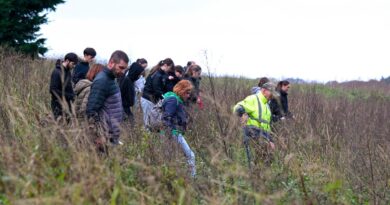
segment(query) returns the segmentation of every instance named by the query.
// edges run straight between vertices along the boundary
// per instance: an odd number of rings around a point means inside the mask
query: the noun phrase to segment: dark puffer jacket
[[[87,74],[89,70],[89,63],[87,62],[79,62],[76,66],[73,72],[73,75],[72,80],[74,84],[77,84],[78,81],[82,79],[85,79]]]
[[[111,139],[119,139],[120,129],[120,124],[123,118],[123,113],[121,96],[118,84],[116,83],[114,74],[108,68],[104,68],[102,72],[98,73],[93,82],[91,88],[90,94],[88,100],[86,113],[88,118],[93,118],[97,122],[103,123],[106,129],[107,128]]]
[[[162,118],[163,118],[164,125],[172,131],[177,131],[181,133],[184,133],[187,127],[188,119],[187,114],[185,110],[185,107],[182,100],[178,95],[173,92],[169,92],[165,94],[164,93],[164,98],[162,106],[163,108],[163,114]]]
[[[162,70],[160,69],[157,71],[152,75],[147,77],[142,97],[154,103],[156,103],[161,99],[163,98],[163,94],[167,92],[168,92],[166,85],[167,74]]]
[[[68,105],[69,111],[71,111],[71,102],[74,101],[74,97],[75,95],[72,87],[71,78],[71,73],[69,69],[61,67],[63,66],[61,65],[56,65],[56,67],[53,71],[51,75],[50,85],[51,101],[51,106],[53,113],[55,117],[56,118],[63,114],[63,110],[61,102],[63,97]]]

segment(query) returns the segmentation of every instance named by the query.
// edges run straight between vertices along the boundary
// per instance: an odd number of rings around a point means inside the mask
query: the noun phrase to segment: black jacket
[[[168,90],[166,86],[167,74],[162,70],[160,69],[157,71],[152,75],[147,77],[146,80],[145,86],[142,97],[154,103],[158,103],[157,102],[164,97],[162,97],[164,93],[168,92]]]
[[[126,107],[130,107],[134,105],[135,95],[135,91],[134,82],[139,79],[140,75],[144,70],[144,68],[139,64],[135,62],[131,65],[129,70],[125,73],[125,75],[118,79],[122,100],[122,104],[124,108]]]
[[[51,104],[52,110],[56,118],[57,117],[62,114],[63,109],[61,103],[62,99],[64,98],[69,107],[70,111],[71,109],[71,103],[74,99],[75,94],[74,93],[72,86],[71,79],[71,73],[69,69],[64,68],[60,65],[56,65],[56,67],[53,71],[51,75],[50,86],[51,100]]]
[[[280,95],[280,96],[276,98],[274,97],[270,102],[270,107],[272,115],[272,121],[275,122],[279,120],[283,117],[290,117],[291,115],[291,114],[288,107],[288,93],[285,92],[281,90],[279,91]]]
[[[181,79],[176,76],[174,72],[170,73],[169,73],[165,76],[167,77],[166,81],[166,85],[167,91],[173,91],[174,86],[178,83]],[[173,79],[169,79],[170,76]]]
[[[75,84],[77,84],[78,81],[86,78],[86,75],[89,70],[89,63],[87,62],[79,62],[76,66],[73,72],[72,82]]]
[[[193,87],[193,90],[192,91],[189,99],[188,102],[195,103],[196,103],[198,97],[200,92],[200,82],[201,78],[195,78],[187,76],[183,79],[188,80],[192,83]]]

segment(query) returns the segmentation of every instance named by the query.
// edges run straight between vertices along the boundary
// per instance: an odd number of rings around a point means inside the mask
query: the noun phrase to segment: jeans
[[[187,163],[190,169],[191,175],[193,177],[195,177],[196,173],[195,160],[195,155],[193,151],[191,149],[183,136],[184,135],[179,134],[176,136],[174,136],[177,142],[181,147],[184,154],[187,159]]]
[[[149,124],[149,120],[148,118],[149,114],[152,109],[154,105],[152,102],[142,97],[141,98],[141,107],[143,112],[143,116],[144,126],[146,128],[148,128]]]

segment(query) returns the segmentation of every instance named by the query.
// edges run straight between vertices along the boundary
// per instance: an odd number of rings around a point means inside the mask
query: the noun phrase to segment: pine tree
[[[54,11],[57,4],[64,3],[64,0],[0,0],[0,45],[12,47],[17,51],[35,57],[39,54],[43,55],[48,49],[44,45],[46,39],[40,38],[38,33],[41,24],[47,23],[47,15],[49,11]]]

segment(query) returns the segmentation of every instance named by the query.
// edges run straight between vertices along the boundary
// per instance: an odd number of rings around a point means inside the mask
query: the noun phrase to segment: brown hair
[[[161,69],[161,68],[163,65],[172,66],[172,70],[175,66],[173,60],[170,58],[166,58],[166,59],[159,61],[159,63],[152,68],[148,75],[149,76],[151,76],[160,69]]]
[[[195,72],[202,71],[201,67],[198,65],[194,64],[190,66],[189,66],[186,73],[186,77],[192,77]]]
[[[183,96],[185,96],[186,93],[191,91],[193,87],[191,82],[188,80],[182,80],[180,81],[174,86],[173,91],[175,93],[181,98],[184,99]]]
[[[129,61],[129,59],[127,55],[124,51],[118,50],[117,50],[113,52],[111,56],[109,61],[113,61],[115,63],[120,63],[121,59],[122,60],[126,63],[130,62]]]
[[[270,81],[267,77],[263,77],[259,79],[258,87],[262,87],[265,83],[270,82]]]
[[[89,79],[87,80],[93,81],[97,74],[101,71],[102,71],[104,66],[101,64],[94,64],[94,66],[93,64],[89,70],[86,75],[86,79]]]

